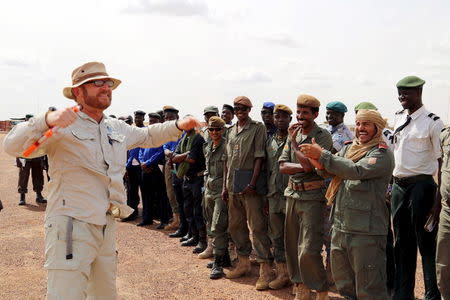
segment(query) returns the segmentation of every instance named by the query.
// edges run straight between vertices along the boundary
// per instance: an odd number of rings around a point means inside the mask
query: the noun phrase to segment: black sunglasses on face
[[[86,82],[85,84],[93,83],[96,87],[101,87],[105,85],[105,83],[108,87],[112,88],[114,85],[114,81],[110,79],[106,80],[94,80]]]
[[[234,109],[235,113],[237,111],[246,111],[249,109],[245,106],[235,106]]]
[[[211,132],[216,131],[217,132],[222,130],[222,128],[209,128],[207,129]]]

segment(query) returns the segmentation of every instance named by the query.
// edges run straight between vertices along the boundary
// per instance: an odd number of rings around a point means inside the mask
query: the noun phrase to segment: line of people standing
[[[129,151],[128,181],[133,167],[140,170],[141,189],[146,185],[155,189],[165,187],[157,194],[143,190],[144,205],[142,225],[150,224],[153,217],[146,219],[149,207],[159,214],[161,228],[176,230],[168,236],[180,239],[182,246],[193,246],[200,259],[214,256],[214,261],[208,264],[211,279],[225,277],[232,279],[247,275],[251,269],[250,256],[253,252],[260,267],[256,290],[278,289],[292,283],[296,299],[310,299],[316,290],[316,299],[328,299],[328,290],[336,291],[349,299],[414,299],[414,287],[417,247],[422,255],[426,299],[449,299],[449,252],[448,156],[449,132],[438,117],[424,108],[421,97],[424,81],[414,76],[408,76],[397,83],[402,110],[397,113],[393,132],[371,102],[362,102],[355,107],[356,119],[355,135],[343,124],[347,106],[336,100],[326,105],[327,128],[321,128],[316,122],[321,102],[311,95],[299,95],[296,104],[297,123],[290,125],[293,112],[287,105],[264,102],[261,112],[263,123],[250,119],[249,114],[253,106],[249,98],[242,96],[235,98],[233,106],[224,104],[220,118],[218,108],[210,105],[204,109],[206,126],[199,131],[187,131],[178,142],[170,142],[158,150],[147,149],[147,156],[133,154],[134,149]],[[150,123],[178,118],[178,110],[166,105],[162,118],[150,113]],[[225,273],[223,269],[231,266],[230,245],[234,246],[237,256],[236,267]],[[153,165],[159,177],[145,180],[145,169]],[[138,185],[134,189],[129,182],[128,190],[137,195]],[[322,247],[326,250],[326,263],[322,261]],[[131,207],[137,208],[137,202],[129,198]],[[172,222],[166,227],[171,210]],[[437,185],[432,177],[439,173]],[[441,215],[437,242],[439,211]],[[230,123],[235,115],[237,119],[235,124]],[[129,220],[137,217],[136,211]]]

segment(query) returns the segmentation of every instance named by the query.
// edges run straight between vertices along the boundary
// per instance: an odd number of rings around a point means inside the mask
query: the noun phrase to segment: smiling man
[[[328,284],[321,254],[323,242],[323,224],[325,204],[325,183],[322,177],[318,175],[314,168],[306,157],[300,152],[298,145],[311,142],[313,138],[323,147],[330,151],[332,147],[332,139],[327,130],[319,127],[315,121],[318,115],[320,104],[319,100],[309,95],[300,95],[297,99],[297,123],[292,125],[289,129],[289,139],[279,159],[281,173],[289,175],[288,185],[284,192],[286,199],[285,240],[287,266],[290,278],[295,285],[296,299],[303,300],[309,300],[311,296],[311,290],[317,290],[317,299],[323,300],[328,299]]]
[[[408,76],[397,82],[398,99],[404,109],[396,113],[393,137],[395,161],[395,168],[393,172],[394,180],[391,204],[395,243],[394,251],[395,255],[395,276],[394,299],[414,299],[414,291],[417,255],[418,248],[422,257],[422,261],[425,285],[425,299],[429,300],[440,299],[440,294],[437,286],[435,262],[437,225],[427,231],[423,228],[428,219],[433,223],[437,223],[441,206],[441,196],[432,175],[438,174],[438,185],[440,185],[441,150],[440,145],[440,133],[444,126],[440,118],[426,109],[422,102],[422,92],[425,81],[415,76]]]
[[[331,266],[334,279],[339,293],[347,299],[376,300],[384,300],[388,298],[385,280],[386,276],[386,268],[385,251],[387,231],[389,222],[389,213],[385,203],[385,191],[389,182],[391,173],[394,167],[394,159],[392,153],[383,141],[382,134],[386,122],[376,110],[360,110],[356,117],[356,138],[352,143],[347,145],[336,155],[321,148],[314,140],[312,145],[304,144],[300,146],[303,154],[310,159],[312,164],[323,173],[334,176],[327,190],[326,197],[330,204],[334,202],[334,209],[333,228],[331,248]]]
[[[139,147],[157,147],[170,140],[176,140],[181,134],[182,130],[188,130],[199,125],[198,121],[190,117],[180,121],[173,121],[142,128],[130,126],[119,120],[107,117],[103,112],[111,105],[112,91],[122,82],[108,75],[103,63],[89,62],[75,69],[72,74],[72,84],[63,90],[64,96],[75,101],[81,108],[81,112],[75,112],[70,108],[61,109],[43,114],[17,125],[4,139],[4,148],[7,153],[18,156],[45,133],[50,128],[58,126],[59,130],[33,153],[31,157],[47,154],[49,158],[51,182],[49,184],[49,193],[45,224],[45,267],[48,271],[47,300],[64,299],[117,299],[116,276],[117,255],[115,241],[116,226],[114,217],[126,218],[134,211],[125,204],[125,195],[123,180],[128,149]]]

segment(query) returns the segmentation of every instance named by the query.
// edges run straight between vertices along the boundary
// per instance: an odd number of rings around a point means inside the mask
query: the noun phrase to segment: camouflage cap
[[[209,113],[214,113],[218,114],[219,112],[218,108],[215,106],[208,106],[204,108],[204,114]]]
[[[274,109],[274,113],[278,113],[276,112],[281,111],[288,113],[290,115],[292,115],[293,112],[292,111],[288,106],[282,104],[279,104],[275,105]]]
[[[397,88],[415,88],[422,87],[425,83],[426,82],[422,79],[416,76],[408,76],[402,79],[396,84]]]
[[[208,122],[208,127],[212,127],[223,128],[225,125],[225,121],[221,119],[221,118],[217,116],[214,116],[210,118]]]
[[[249,98],[245,96],[239,96],[235,98],[233,102],[235,104],[233,105],[240,104],[251,108],[252,104]]]
[[[362,102],[358,104],[357,104],[354,109],[356,112],[362,109],[365,109],[378,110],[376,106],[370,102]]]
[[[297,97],[297,105],[304,106],[312,107],[315,108],[319,108],[320,106],[320,101],[316,98],[310,95],[303,94]]]

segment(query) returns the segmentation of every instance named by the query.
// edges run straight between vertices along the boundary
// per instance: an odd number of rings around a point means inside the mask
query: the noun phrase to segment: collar
[[[339,129],[344,127],[345,126],[343,122],[335,126],[330,125],[330,132],[333,133],[337,131]]]
[[[320,128],[315,121],[312,128],[310,131],[307,136],[311,138],[315,136],[316,134],[320,129]]]
[[[410,115],[408,116],[412,117],[410,118],[414,120],[416,119],[423,114],[424,114],[428,111],[426,110],[424,105],[421,106],[423,107],[421,107],[413,113]]]
[[[251,123],[252,123],[252,119],[249,117],[241,132],[244,130],[248,129],[249,128]],[[235,124],[236,128],[237,133],[238,131],[238,122],[236,122]]]
[[[101,120],[99,123],[95,120],[89,116],[85,113],[81,111],[80,111],[76,113],[78,114],[78,116],[84,120],[88,120],[92,122],[93,122],[98,125],[99,124],[103,123],[107,117],[106,116],[104,113]]]

